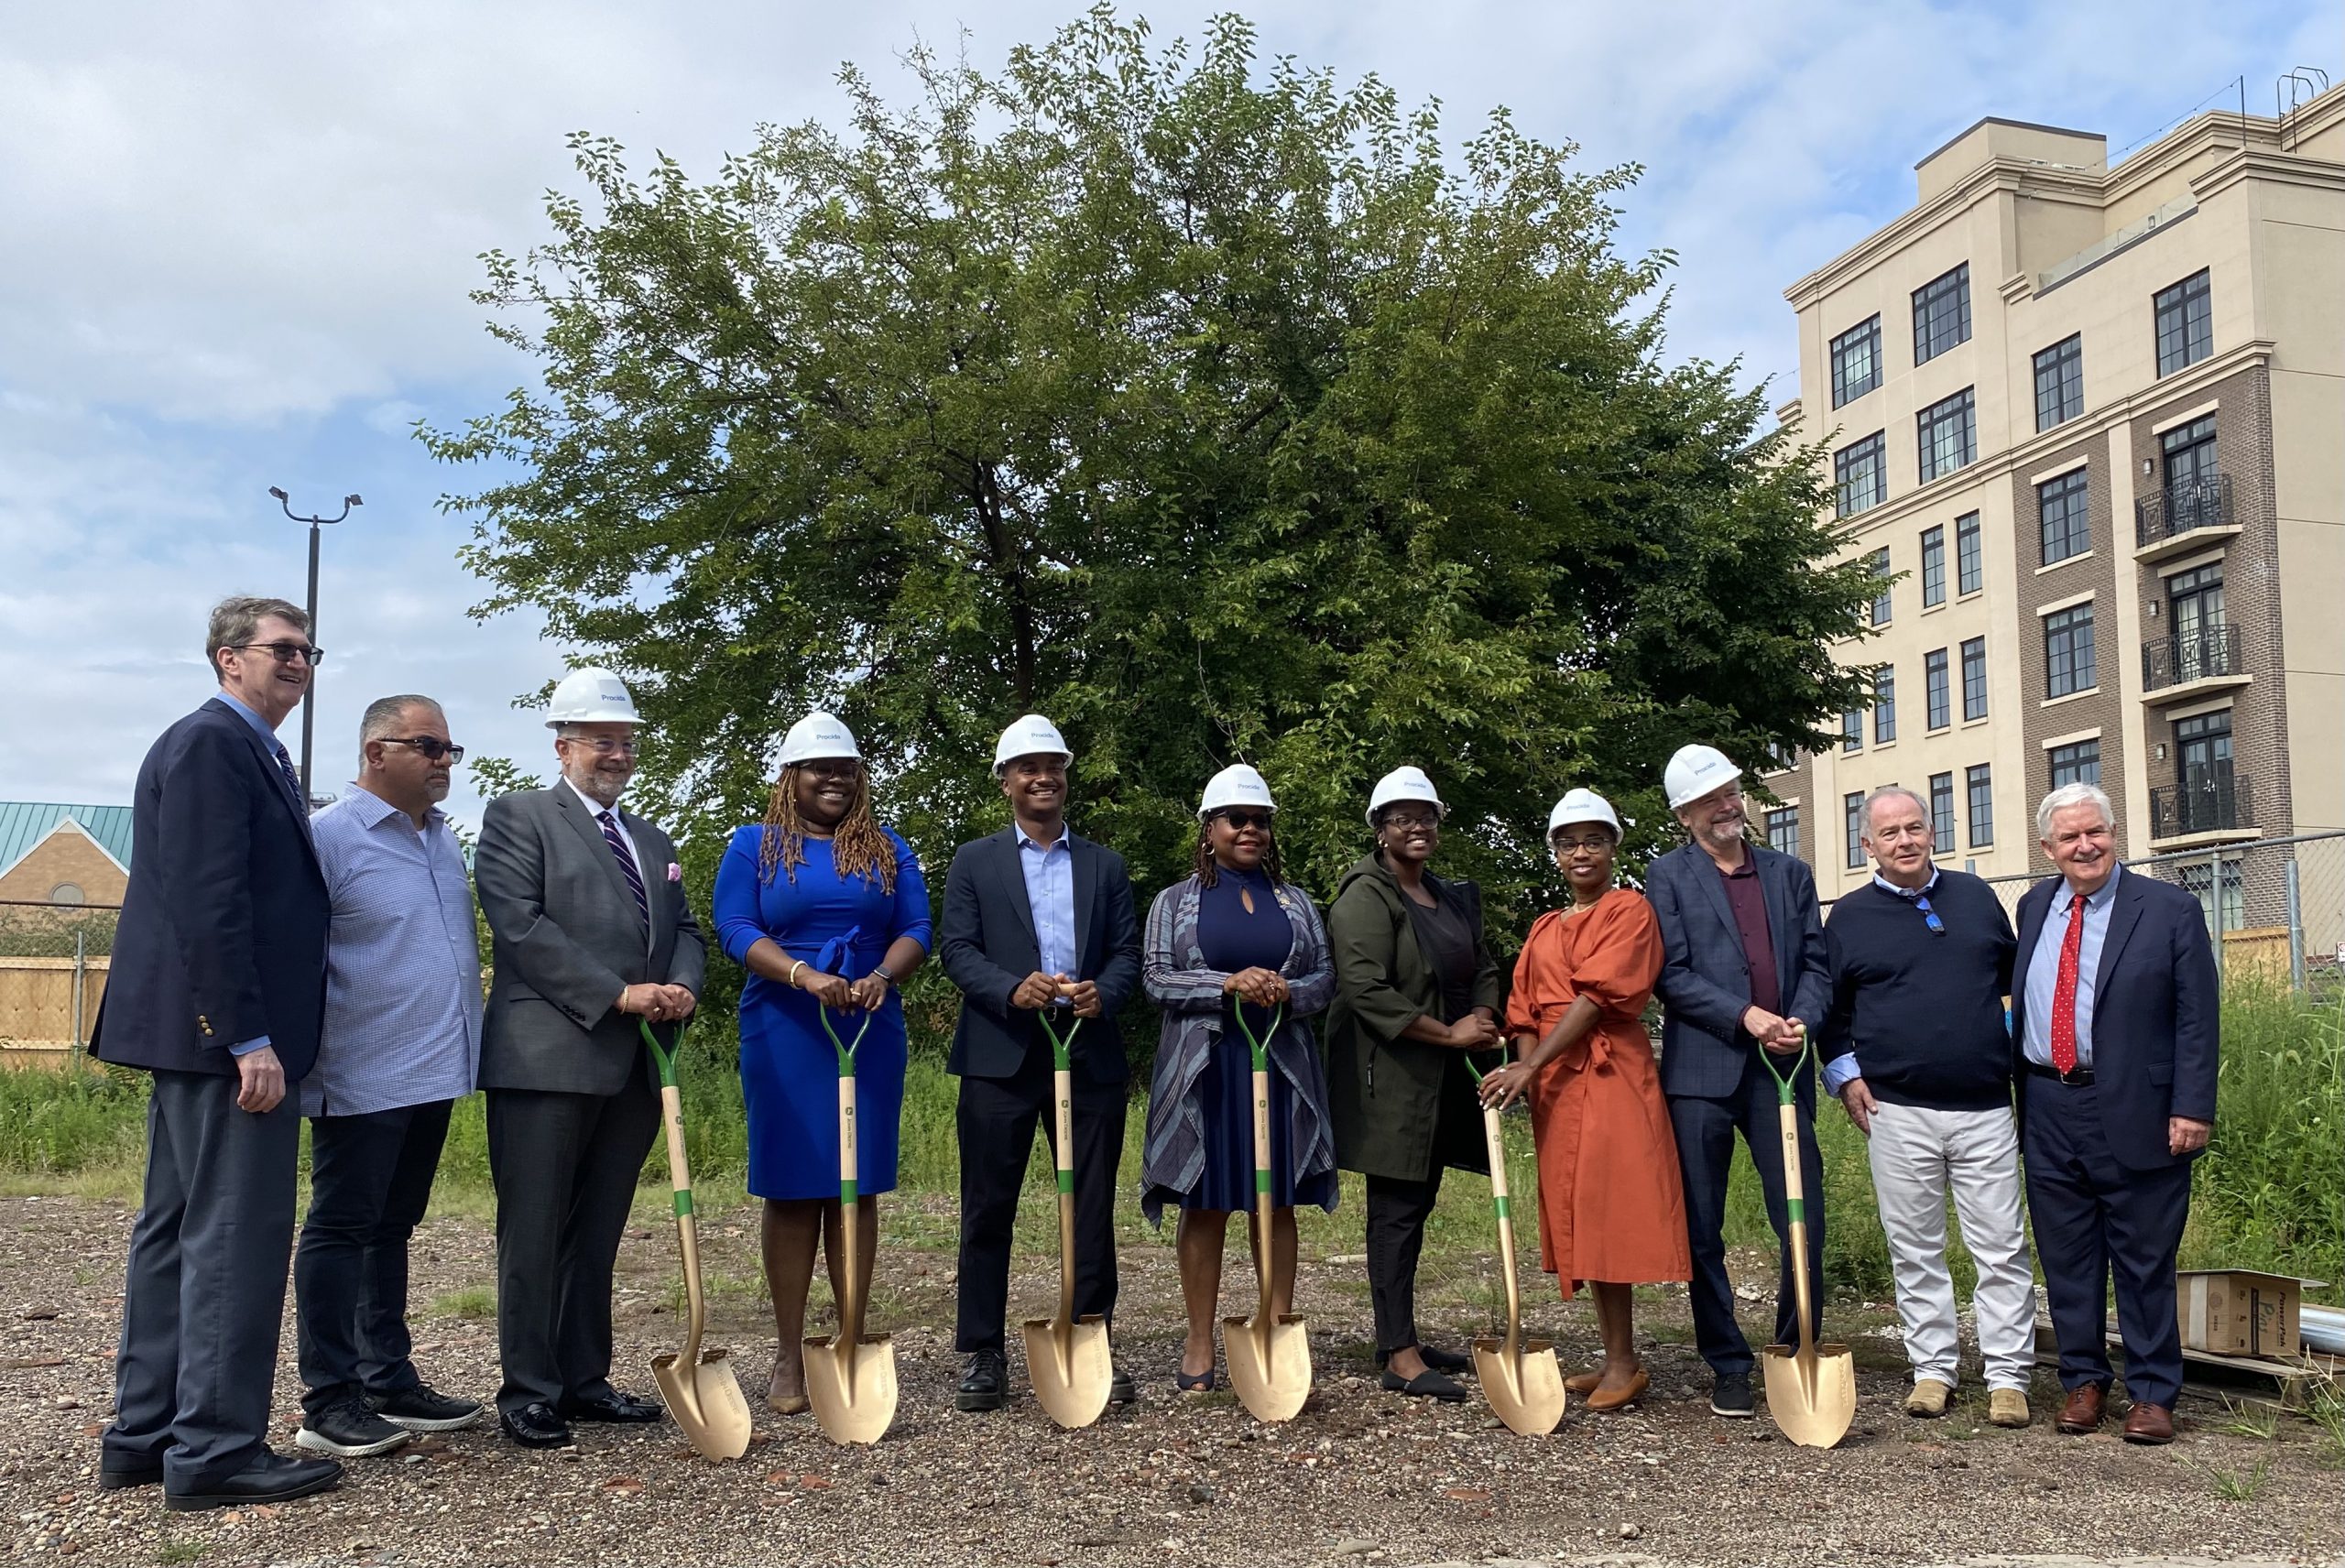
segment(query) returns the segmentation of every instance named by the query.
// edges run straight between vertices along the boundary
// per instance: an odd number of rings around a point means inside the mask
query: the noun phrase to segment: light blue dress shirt
[[[2026,1027],[2023,1049],[2028,1062],[2051,1068],[2050,1028],[2062,949],[2070,919],[2074,895],[2065,883],[2056,891],[2031,955],[2024,993]],[[2101,888],[2085,900],[2075,1008],[2078,1069],[2090,1069],[2093,1060],[2092,1026],[2096,982],[2100,958],[2110,921],[2115,890],[2124,869],[2120,863]]]
[[[248,723],[263,741],[264,748],[273,756],[281,744],[276,731],[263,716],[223,688],[216,695]],[[232,1056],[240,1057],[271,1045],[272,1038],[266,1033],[249,1040],[234,1043],[228,1048]]]
[[[1863,1074],[1854,1053],[1850,1052],[1825,1063],[1822,1072],[1822,1083],[1826,1093],[1838,1095],[1848,1082]],[[1875,885],[1894,896],[1910,901],[1918,897],[1925,897],[1936,889],[1939,877],[1939,872],[1933,863],[1929,878],[1919,890],[1905,888],[1889,880],[1877,870],[1871,879]]]
[[[332,905],[323,1030],[316,1065],[300,1086],[303,1116],[358,1115],[462,1097],[475,1086],[483,1003],[473,896],[462,853],[445,813],[434,808],[420,831],[407,813],[353,783],[344,796],[314,815],[312,829]]]
[[[1042,973],[1074,976],[1076,963],[1071,843],[1063,823],[1057,840],[1046,845],[1029,836],[1022,828],[1016,830],[1020,866],[1033,920]]]

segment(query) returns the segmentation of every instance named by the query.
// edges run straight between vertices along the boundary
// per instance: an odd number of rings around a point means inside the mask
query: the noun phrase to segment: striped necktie
[[[272,747],[277,764],[294,799],[306,813],[308,805],[298,772],[286,747],[280,741],[272,741]]]
[[[650,928],[648,895],[632,854],[623,837],[614,811],[606,808],[596,814],[603,834],[616,860],[636,903],[647,934]]]

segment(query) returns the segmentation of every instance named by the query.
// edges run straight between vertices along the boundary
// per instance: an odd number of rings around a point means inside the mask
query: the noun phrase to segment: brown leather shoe
[[[2096,1431],[2103,1420],[2106,1391],[2102,1385],[2089,1383],[2072,1389],[2056,1421],[2056,1428],[2061,1432],[2075,1435],[2088,1434]]]
[[[2154,1404],[2136,1402],[2132,1405],[2122,1429],[2123,1440],[2129,1443],[2159,1445],[2172,1443],[2175,1434],[2172,1413],[2167,1408]]]

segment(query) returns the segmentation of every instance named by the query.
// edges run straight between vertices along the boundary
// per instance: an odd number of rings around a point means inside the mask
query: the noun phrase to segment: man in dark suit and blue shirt
[[[164,733],[143,761],[135,790],[132,865],[104,1001],[91,1038],[93,1057],[151,1073],[146,1181],[128,1255],[113,1422],[103,1434],[102,1488],[163,1483],[168,1506],[186,1509],[273,1503],[333,1487],[343,1470],[337,1461],[279,1456],[266,1444],[295,1209],[300,1107],[292,1094],[317,1055],[324,996],[330,905],[297,775],[274,730],[304,697],[317,659],[304,611],[280,599],[237,597],[213,609],[205,648],[221,691]]]
[[[950,867],[937,947],[939,960],[964,999],[947,1065],[962,1080],[956,1116],[962,1173],[956,1346],[969,1357],[955,1399],[960,1410],[998,1410],[1007,1399],[1006,1324],[1009,1265],[1017,1204],[1038,1123],[1055,1146],[1053,1053],[1036,1016],[1046,1007],[1062,1007],[1060,1030],[1085,1019],[1072,1050],[1076,1274],[1074,1312],[1112,1318],[1118,1286],[1114,1230],[1116,1175],[1123,1141],[1128,1069],[1114,1017],[1140,987],[1140,940],[1129,875],[1121,856],[1068,831],[1063,817],[1072,753],[1049,720],[1030,713],[1009,726],[998,744],[995,773],[1015,815],[1011,827],[960,846]],[[1110,1399],[1123,1404],[1134,1398],[1129,1374],[1117,1369]]]
[[[2113,1373],[2106,1350],[2104,1304],[2112,1273],[2131,1406],[2122,1430],[2128,1443],[2168,1443],[2183,1367],[2176,1309],[2176,1261],[2187,1218],[2193,1162],[2209,1142],[2217,1105],[2219,1010],[2217,966],[2201,909],[2192,894],[2119,865],[2110,799],[2094,784],[2070,784],[2049,792],[2036,812],[2040,841],[2059,875],[2034,885],[2019,903],[2014,1004],[2027,1195],[2067,1399],[2056,1422],[2063,1432],[2088,1433],[2100,1426]]]
[[[1748,842],[1740,770],[1714,747],[1681,747],[1664,770],[1665,795],[1693,842],[1654,860],[1645,886],[1664,938],[1664,965],[1656,988],[1665,1006],[1660,1076],[1674,1126],[1685,1191],[1694,1277],[1690,1289],[1698,1350],[1714,1373],[1712,1410],[1722,1417],[1751,1417],[1753,1354],[1735,1318],[1723,1241],[1724,1214],[1735,1134],[1740,1130],[1761,1180],[1769,1215],[1783,1243],[1775,1340],[1795,1344],[1798,1333],[1775,1082],[1757,1054],[1798,1055],[1803,1021],[1822,1019],[1829,999],[1828,966],[1813,875],[1797,859]],[[1811,1296],[1822,1301],[1823,1180],[1814,1137],[1802,1141]],[[1794,1084],[1799,1115],[1812,1126],[1816,1105],[1815,1073],[1804,1067]]]

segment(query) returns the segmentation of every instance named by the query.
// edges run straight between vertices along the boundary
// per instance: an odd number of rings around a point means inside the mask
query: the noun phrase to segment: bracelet
[[[797,988],[797,975],[799,971],[806,966],[804,961],[794,961],[785,983],[792,988]]]
[[[874,966],[870,974],[878,977],[891,986],[897,984],[897,978],[883,963]]]

